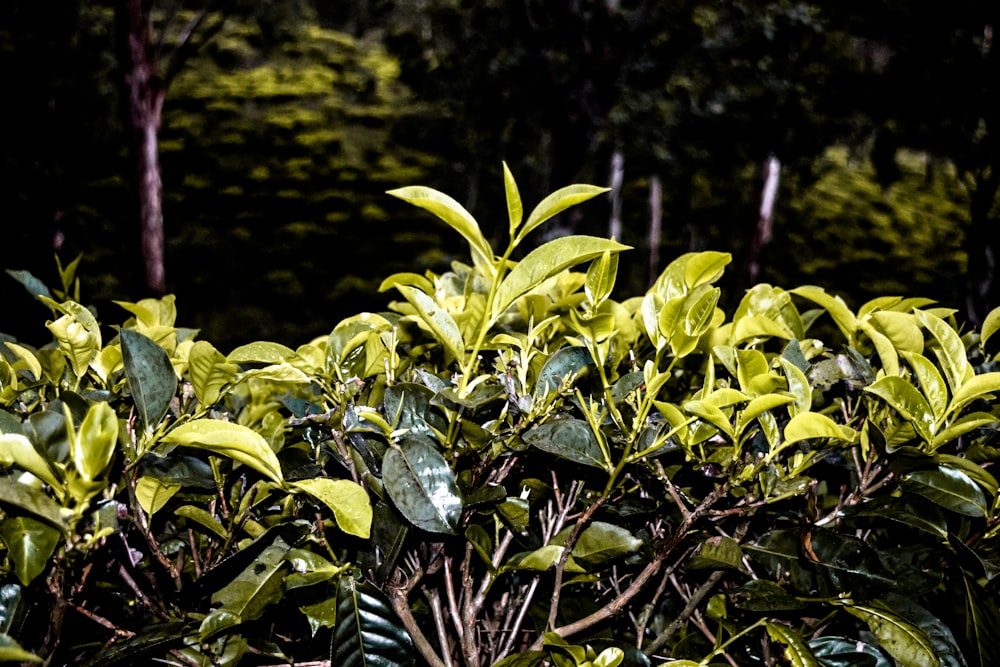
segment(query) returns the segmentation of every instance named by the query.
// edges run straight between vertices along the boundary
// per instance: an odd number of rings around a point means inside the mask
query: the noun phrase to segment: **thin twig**
[[[437,590],[423,587],[422,591],[430,604],[432,616],[438,636],[438,640],[440,647],[440,651],[446,667],[452,667],[451,653],[446,629],[444,615],[440,596]]]

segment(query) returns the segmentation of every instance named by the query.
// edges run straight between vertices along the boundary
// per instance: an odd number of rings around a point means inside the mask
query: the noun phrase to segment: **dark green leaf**
[[[379,589],[367,582],[360,582],[348,577],[343,577],[338,588],[336,621],[332,641],[331,664],[340,667],[402,667],[415,664],[416,658],[412,641],[399,620],[389,601]]]
[[[58,528],[65,535],[69,536],[69,529],[63,516],[60,506],[41,490],[16,481],[16,476],[9,475],[0,477],[0,503],[12,505],[26,511]]]
[[[82,664],[81,667],[130,667],[141,664],[152,664],[151,659],[160,657],[170,648],[181,643],[187,637],[196,636],[196,633],[184,624],[179,622],[154,623],[145,627],[131,637],[120,639],[109,646],[98,651]]]
[[[572,417],[548,422],[524,432],[523,439],[534,447],[560,457],[583,465],[605,469],[606,463],[599,443],[587,422]]]
[[[987,504],[984,492],[967,474],[957,469],[942,466],[934,470],[922,470],[909,473],[902,478],[903,488],[927,498],[945,508],[967,516],[982,517],[986,515]]]
[[[17,270],[7,269],[6,271],[12,278],[18,282],[34,297],[43,296],[50,300],[54,298],[47,286],[27,270]]]
[[[911,598],[895,593],[888,593],[884,599],[892,610],[924,631],[933,645],[935,654],[939,661],[939,667],[968,667],[963,655],[950,628],[939,618]]]
[[[220,604],[222,609],[232,612],[243,622],[258,619],[268,606],[282,599],[283,581],[287,572],[285,556],[291,547],[279,537],[269,546],[262,551],[258,557],[235,578],[211,597],[212,602]]]
[[[962,572],[961,577],[963,587],[957,592],[959,617],[963,625],[962,629],[965,643],[969,648],[968,659],[972,667],[991,667],[1000,664],[1000,644],[997,640],[997,628],[1000,628],[1000,608],[996,595],[988,591],[968,573]]]
[[[724,568],[741,569],[743,554],[738,542],[729,537],[715,536],[706,539],[698,545],[685,567],[689,569],[720,569]]]
[[[836,636],[824,636],[811,639],[807,643],[815,656],[823,667],[893,667],[892,661],[882,653],[879,648],[859,640]]]
[[[747,582],[734,591],[732,595],[734,604],[741,609],[764,612],[797,610],[805,607],[804,603],[784,590],[779,584],[765,579],[755,579]]]
[[[566,347],[559,350],[546,361],[539,375],[536,387],[536,396],[542,397],[559,388],[566,380],[582,374],[584,369],[595,364],[589,352],[584,347]]]
[[[382,475],[386,490],[396,507],[413,525],[429,532],[455,534],[462,509],[462,499],[452,470],[431,439],[424,436],[412,435],[405,438],[396,446],[390,448],[384,456]]]
[[[135,330],[123,328],[120,333],[123,360],[127,381],[140,418],[147,429],[153,430],[164,417],[175,394],[178,380],[167,352],[153,340]]]

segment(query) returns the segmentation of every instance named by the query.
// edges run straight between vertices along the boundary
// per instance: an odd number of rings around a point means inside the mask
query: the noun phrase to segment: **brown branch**
[[[447,667],[446,663],[442,660],[421,630],[411,612],[408,602],[408,587],[399,585],[389,585],[389,593],[394,609],[412,639],[417,650],[428,664],[432,667]]]

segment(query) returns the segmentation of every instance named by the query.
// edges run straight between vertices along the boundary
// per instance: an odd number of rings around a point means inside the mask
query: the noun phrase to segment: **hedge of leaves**
[[[997,659],[998,485],[994,475],[1000,377],[987,346],[1000,321],[991,315],[980,331],[963,330],[951,309],[920,298],[878,297],[855,310],[820,287],[754,286],[731,315],[721,311],[718,283],[731,257],[721,252],[690,253],[676,258],[644,295],[612,300],[617,269],[629,249],[614,240],[582,236],[558,238],[523,252],[532,230],[604,190],[579,184],[556,191],[525,216],[515,181],[504,165],[510,237],[499,253],[484,237],[476,220],[447,194],[419,186],[389,193],[435,215],[469,242],[470,261],[446,272],[393,274],[382,287],[399,295],[386,312],[359,313],[296,349],[263,340],[225,353],[178,323],[173,297],[122,304],[122,324],[107,327],[80,300],[75,262],[60,268],[61,286],[51,290],[26,272],[10,274],[51,309],[51,343],[40,347],[0,338],[0,542],[0,660],[110,666],[164,661],[176,665],[278,664],[527,666],[702,665],[994,665]]]

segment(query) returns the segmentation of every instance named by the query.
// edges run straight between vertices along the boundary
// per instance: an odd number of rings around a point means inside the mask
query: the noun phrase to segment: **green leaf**
[[[239,625],[242,621],[239,615],[225,608],[221,608],[210,611],[202,621],[199,627],[199,638],[201,642],[205,642],[222,632],[234,626]]]
[[[856,639],[834,636],[824,636],[811,639],[808,644],[814,656],[821,660],[822,667],[894,667],[892,661],[877,647]]]
[[[902,377],[894,376],[887,376],[881,378],[871,385],[864,388],[865,392],[879,397],[895,410],[905,419],[912,424],[917,433],[927,442],[931,441],[936,430],[936,424],[934,414],[927,401],[913,385]]]
[[[142,664],[149,664],[151,660],[163,655],[169,648],[182,643],[186,637],[196,636],[185,623],[171,621],[162,623],[154,623],[142,628],[132,637],[118,639],[112,644],[98,651],[82,664],[81,667],[131,667]]]
[[[195,341],[188,353],[188,371],[196,397],[202,406],[210,406],[216,403],[219,399],[222,387],[231,382],[239,370],[237,364],[227,362],[225,356],[210,343],[206,341]]]
[[[942,319],[927,311],[915,310],[915,314],[920,322],[931,334],[938,344],[935,350],[953,394],[957,394],[961,387],[974,376],[974,371],[967,357],[965,347],[958,333]]]
[[[939,664],[933,645],[924,631],[898,614],[883,602],[876,600],[867,605],[848,601],[835,601],[835,604],[842,604],[848,612],[864,621],[875,635],[881,645],[894,659],[900,667],[926,667]]]
[[[607,470],[607,464],[599,443],[589,425],[586,421],[573,418],[566,418],[550,421],[530,429],[523,434],[523,439],[536,448],[567,460],[583,465]]]
[[[416,657],[412,640],[399,620],[389,601],[378,588],[366,581],[359,582],[350,577],[342,577],[338,588],[336,621],[332,641],[331,664],[340,667],[405,667],[415,665]]]
[[[793,667],[820,667],[820,663],[813,654],[810,648],[805,642],[799,632],[786,626],[768,621],[765,625],[768,634],[773,641],[784,645],[784,656]]]
[[[838,328],[849,344],[853,344],[855,334],[858,328],[857,319],[840,297],[831,295],[821,288],[813,286],[802,286],[788,291],[794,294],[806,298],[820,306],[830,314]]]
[[[716,308],[722,292],[718,287],[707,290],[699,295],[692,294],[685,302],[685,310],[683,324],[683,329],[686,335],[694,337],[699,337],[707,331],[713,320]],[[690,297],[694,297],[693,302]]]
[[[582,374],[589,367],[594,365],[594,361],[589,351],[583,347],[563,347],[547,359],[540,372],[537,380],[535,393],[537,398],[541,398],[558,388],[569,379]]]
[[[121,329],[120,337],[126,376],[140,419],[148,431],[154,429],[164,417],[176,392],[178,380],[167,352],[153,340],[133,329]]]
[[[1000,664],[1000,644],[997,640],[996,628],[1000,628],[1000,611],[995,593],[988,591],[968,572],[962,571],[961,576],[963,587],[957,596],[960,600],[959,607],[963,633],[972,653],[968,656],[972,665],[978,665],[985,667]]]
[[[60,541],[60,532],[50,525],[28,517],[10,517],[0,521],[0,538],[7,547],[9,558],[13,561],[15,574],[25,587],[48,568],[49,561]]]
[[[177,483],[166,482],[146,476],[141,476],[137,482],[135,492],[140,505],[147,514],[152,515],[164,506],[180,489],[181,485]]]
[[[7,433],[0,435],[0,464],[6,467],[15,464],[34,475],[55,489],[61,489],[63,485],[62,481],[44,456],[42,456],[26,436],[16,433]]]
[[[0,476],[0,502],[12,505],[26,511],[56,527],[68,538],[69,530],[65,516],[61,507],[40,489],[19,482],[14,475]]]
[[[591,263],[587,273],[584,287],[589,302],[595,306],[600,304],[610,295],[615,283],[618,267],[618,253],[612,255],[610,251],[605,251]]]
[[[1000,328],[1000,306],[990,311],[985,318],[980,329],[980,341],[981,345],[985,346],[987,342]]]
[[[0,633],[0,662],[30,662],[41,663],[45,661],[42,658],[22,648],[16,640],[6,633]]]
[[[80,427],[73,444],[73,463],[77,471],[86,482],[91,482],[103,475],[112,461],[119,435],[119,424],[116,414],[109,404],[102,401],[91,406]]]
[[[332,511],[338,525],[344,532],[365,539],[369,539],[373,514],[370,498],[363,487],[350,480],[322,478],[316,478],[292,482],[291,485],[309,494],[329,507]]]
[[[261,617],[268,606],[281,601],[283,592],[283,582],[287,572],[285,557],[290,548],[279,536],[257,556],[251,564],[225,586],[211,596],[212,603],[221,605],[221,608],[234,614],[244,623]]]
[[[732,257],[730,253],[714,251],[704,251],[696,253],[691,253],[687,260],[683,265],[683,276],[684,284],[690,289],[694,289],[700,285],[713,283],[723,276],[725,267],[731,263]]]
[[[6,273],[23,286],[31,296],[36,298],[40,296],[44,297],[49,300],[54,298],[47,286],[28,271],[7,269]]]
[[[923,470],[907,473],[902,480],[903,488],[926,498],[945,508],[967,516],[978,517],[986,516],[988,509],[986,498],[982,488],[965,473],[954,468],[940,466],[934,470]]]
[[[881,333],[889,339],[899,352],[922,353],[924,346],[924,337],[913,314],[886,310],[872,312],[870,317],[877,326]]]
[[[947,414],[948,400],[948,393],[947,384],[935,365],[928,359],[922,355],[916,353],[904,351],[902,354],[913,370],[919,382],[921,390],[933,412],[936,421],[940,423]]]
[[[689,560],[684,564],[687,569],[742,569],[743,552],[738,542],[731,538],[723,536],[714,536],[706,539],[698,544]]]
[[[295,356],[295,351],[288,347],[278,343],[266,341],[256,341],[236,347],[226,358],[227,362],[236,364],[245,363],[254,363],[277,364],[287,361]]]
[[[518,229],[523,219],[523,207],[521,198],[514,178],[505,160],[502,164],[507,207],[509,220],[509,233],[511,238],[514,239]]]
[[[163,441],[201,449],[238,461],[260,472],[279,484],[284,482],[279,461],[267,441],[258,433],[246,427],[235,423],[209,419],[198,419],[181,424],[163,436]]]
[[[572,549],[572,555],[577,562],[590,567],[599,567],[614,559],[637,551],[642,544],[642,540],[634,536],[626,529],[616,525],[599,521],[594,521],[583,530]]]
[[[422,323],[432,332],[440,343],[450,352],[453,357],[461,363],[465,361],[465,344],[459,327],[446,308],[438,305],[430,296],[415,288],[403,285],[398,285],[397,289],[416,310]]]
[[[431,212],[463,236],[469,244],[476,265],[484,267],[491,271],[495,271],[494,262],[494,254],[490,245],[483,235],[478,223],[465,208],[451,197],[434,189],[422,186],[411,186],[388,191],[388,194]],[[528,232],[522,229],[521,237]]]
[[[796,415],[790,419],[784,430],[784,441],[785,445],[805,440],[817,438],[827,438],[844,441],[849,443],[854,441],[856,434],[850,427],[839,425],[830,418],[823,414],[812,412],[804,412]]]
[[[947,414],[954,414],[976,400],[990,396],[993,392],[1000,392],[1000,372],[987,372],[973,377],[964,382],[960,388],[953,393],[952,400],[948,407]]]
[[[56,308],[67,313],[58,319],[46,325],[58,343],[60,351],[70,363],[74,374],[78,378],[84,377],[91,361],[100,353],[102,342],[99,325],[91,312],[79,304],[72,302],[66,302],[62,304],[51,304]]]
[[[517,235],[515,239],[515,244],[519,244],[524,237],[537,227],[566,209],[609,191],[609,188],[600,187],[583,184],[574,184],[560,189],[545,197],[531,212],[524,226]]]
[[[594,259],[605,252],[620,252],[631,248],[614,241],[596,237],[576,235],[554,239],[529,252],[502,281],[497,290],[492,309],[491,320],[495,321],[516,299],[539,285],[545,280],[571,266]]]
[[[229,535],[220,521],[213,515],[206,510],[202,508],[190,505],[186,505],[178,508],[174,511],[176,516],[183,517],[195,522],[206,528],[213,533],[224,539],[228,539]]]
[[[433,533],[456,534],[463,504],[453,471],[438,450],[433,440],[425,436],[410,435],[388,449],[383,459],[382,477],[385,488],[394,504],[408,521],[419,528]]]

